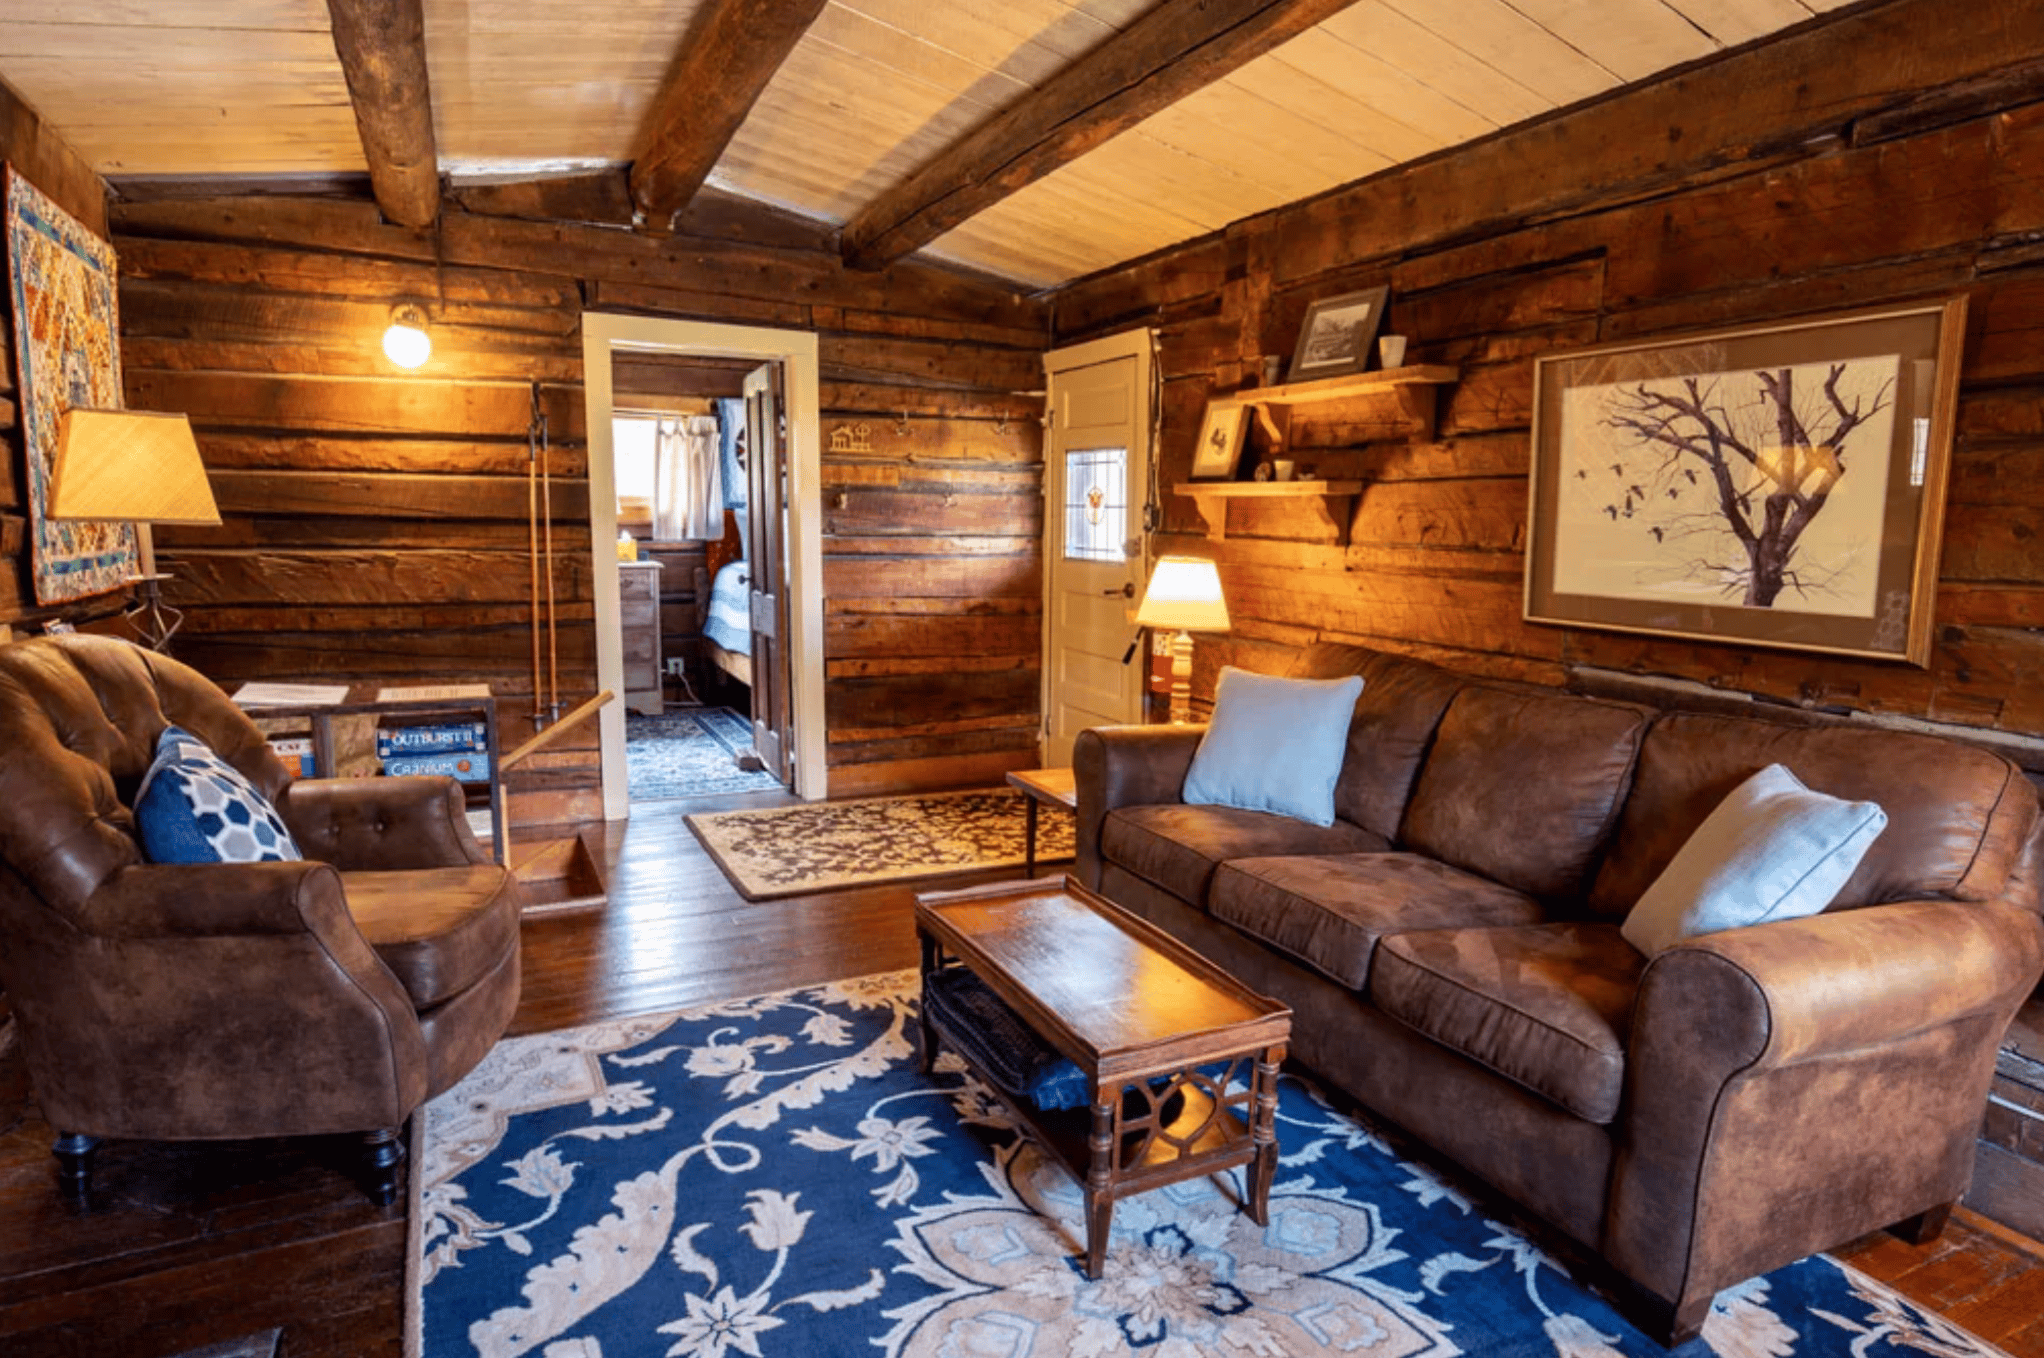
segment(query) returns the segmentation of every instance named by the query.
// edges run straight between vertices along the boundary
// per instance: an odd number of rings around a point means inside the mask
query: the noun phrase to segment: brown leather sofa
[[[1318,1073],[1604,1258],[1631,1314],[1664,1343],[1695,1335],[1719,1289],[1884,1226],[1933,1236],[1966,1186],[1999,1038],[2044,968],[2038,881],[2044,853],[2036,794],[2015,765],[1986,751],[1924,735],[1681,713],[1477,681],[1391,655],[1321,644],[1294,669],[1304,676],[1364,675],[1329,826],[1178,800],[1202,728],[1109,728],[1082,733],[1076,747],[1079,878],[1294,1008],[1293,1052]],[[1832,907],[1820,916],[1694,938],[1649,962],[1619,935],[1626,911],[1713,807],[1747,775],[1779,761],[1818,791],[1882,804],[1890,821]]]
[[[98,1138],[194,1140],[360,1133],[370,1194],[388,1201],[402,1152],[397,1130],[421,1103],[461,1079],[502,1035],[518,1002],[520,889],[514,877],[491,861],[468,828],[460,789],[451,779],[293,780],[249,719],[214,685],[185,665],[111,638],[69,635],[0,647],[0,979],[19,1021],[31,1080],[66,1172],[81,1189]],[[163,729],[173,723],[195,733],[274,801],[307,862],[162,866],[143,863],[129,806]]]

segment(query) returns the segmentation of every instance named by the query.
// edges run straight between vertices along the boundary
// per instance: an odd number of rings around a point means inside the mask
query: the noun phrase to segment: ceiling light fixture
[[[432,347],[427,318],[422,307],[408,303],[395,306],[391,313],[391,322],[383,337],[383,349],[388,358],[397,366],[410,370],[422,366],[431,356]]]

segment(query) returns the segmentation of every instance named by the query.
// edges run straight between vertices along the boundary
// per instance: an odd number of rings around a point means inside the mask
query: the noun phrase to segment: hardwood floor
[[[0,1355],[16,1358],[160,1358],[278,1326],[283,1358],[396,1358],[400,1353],[405,1224],[402,1208],[377,1209],[358,1193],[333,1148],[314,1141],[194,1146],[108,1145],[89,1201],[73,1202],[57,1188],[46,1125],[34,1110],[18,1050],[0,1055]],[[525,925],[524,996],[513,1031],[532,1032],[915,965],[911,898],[929,882],[837,891],[773,902],[747,902],[732,888],[682,823],[684,811],[778,804],[786,798],[772,794],[643,806],[627,828],[598,838],[611,872],[611,899],[604,910],[529,919]],[[2021,1358],[2044,1358],[2044,1248],[1961,1213],[1940,1242],[1917,1248],[1881,1233],[1840,1251],[1841,1257]],[[955,886],[1011,874],[984,873],[942,880]]]

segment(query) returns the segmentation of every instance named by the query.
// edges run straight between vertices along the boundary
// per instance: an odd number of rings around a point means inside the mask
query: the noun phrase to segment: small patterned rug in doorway
[[[636,802],[776,790],[782,785],[765,770],[749,771],[738,767],[738,757],[752,749],[751,723],[743,716],[727,708],[707,708],[650,716],[630,713],[627,718],[627,762],[630,800]]]
[[[859,885],[916,879],[993,868],[1021,867],[1025,862],[1026,799],[1015,792],[1001,789],[875,798],[767,809],[689,815],[686,822],[743,895],[754,901]],[[1069,859],[1074,853],[1074,822],[1069,812],[1045,807],[1038,820],[1038,863]]]

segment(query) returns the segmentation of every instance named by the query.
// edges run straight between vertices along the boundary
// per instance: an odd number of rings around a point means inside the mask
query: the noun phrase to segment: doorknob
[[[1102,591],[1103,596],[1109,597],[1118,596],[1129,598],[1134,598],[1135,590],[1132,580],[1117,588],[1112,588]]]

